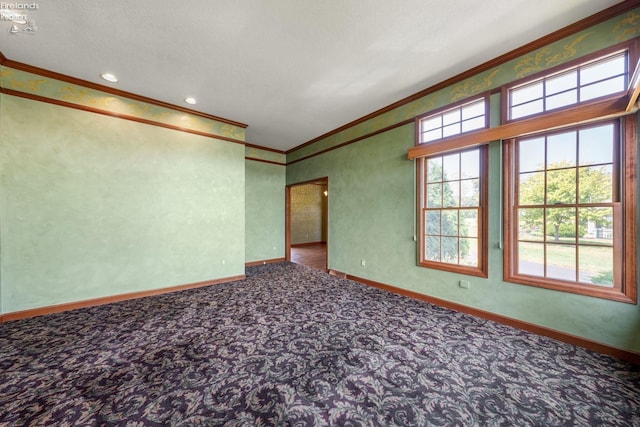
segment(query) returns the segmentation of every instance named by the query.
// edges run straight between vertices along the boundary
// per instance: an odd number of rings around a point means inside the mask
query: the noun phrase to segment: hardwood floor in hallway
[[[303,246],[291,247],[291,260],[292,262],[307,266],[321,270],[326,271],[327,267],[327,247],[326,243],[320,243],[316,244]]]

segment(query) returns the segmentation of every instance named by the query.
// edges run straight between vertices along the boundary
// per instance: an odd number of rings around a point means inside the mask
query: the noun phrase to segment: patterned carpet
[[[249,268],[244,281],[0,324],[0,425],[94,425],[359,426],[471,426],[475,425],[538,426],[640,426],[640,368],[600,354],[338,278],[297,264],[283,263]]]

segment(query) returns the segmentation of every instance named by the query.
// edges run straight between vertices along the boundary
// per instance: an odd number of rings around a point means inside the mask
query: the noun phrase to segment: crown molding
[[[245,156],[245,160],[247,160],[259,162],[276,165],[281,166],[287,166],[287,164],[285,163],[268,160],[257,158],[253,157]]]
[[[0,93],[50,104],[103,115],[155,126],[173,130],[188,133],[205,137],[234,143],[244,145],[244,141],[210,133],[182,127],[160,122],[109,111],[96,108],[45,97],[38,95],[0,87]]]
[[[287,161],[287,165],[289,165],[323,154],[343,147],[360,141],[368,139],[377,135],[403,126],[414,122],[416,118],[411,118],[396,123],[392,125],[377,130],[346,141],[342,143],[328,148],[291,161]]]
[[[284,155],[286,152],[284,151],[272,148],[249,143],[245,142],[245,146],[251,148],[259,149],[261,150],[268,151]]]
[[[22,71],[65,82],[91,89],[96,90],[136,101],[154,105],[165,108],[202,117],[211,120],[224,123],[243,128],[248,128],[247,124],[227,119],[176,105],[117,89],[107,86],[80,79],[38,67],[8,59],[0,51],[0,65]]]
[[[542,37],[468,70],[393,103],[360,118],[346,124],[286,151],[287,154],[339,133],[345,130],[388,112],[440,90],[469,78],[538,49],[596,25],[636,8],[640,5],[639,0],[626,0],[611,7],[583,19]]]

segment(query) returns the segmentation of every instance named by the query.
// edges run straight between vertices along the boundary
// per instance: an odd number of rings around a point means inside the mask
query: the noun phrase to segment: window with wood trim
[[[420,213],[420,266],[485,277],[487,277],[487,147],[483,146],[460,151],[420,158],[418,162]]]
[[[438,111],[429,113],[423,116],[418,117],[418,132],[417,145],[431,142],[466,133],[475,130],[486,128],[488,125],[487,104],[489,98],[485,97],[473,99],[454,106],[450,106]]]
[[[526,123],[521,135],[508,140],[504,147],[504,244],[504,281],[632,303],[637,302],[637,114],[630,114],[625,108],[628,104],[629,64],[638,62],[633,40],[535,76],[515,82],[503,88],[503,119],[514,122],[505,126]]]
[[[636,146],[635,117],[610,120],[536,134],[510,140],[505,147],[505,280],[525,284],[628,302],[635,302],[637,293],[636,272],[636,186],[635,172]]]
[[[589,60],[544,75],[521,81],[506,87],[507,110],[506,120],[516,120],[585,103],[593,100],[622,94],[627,90],[629,53],[628,48],[624,48],[604,55],[596,56]]]

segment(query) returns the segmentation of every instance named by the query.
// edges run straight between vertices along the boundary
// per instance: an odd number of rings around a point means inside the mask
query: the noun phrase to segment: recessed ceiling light
[[[196,99],[192,97],[188,97],[184,99],[185,102],[192,105],[196,104]]]
[[[110,73],[104,73],[100,75],[101,78],[107,81],[114,83],[118,82],[118,78],[114,75]]]

